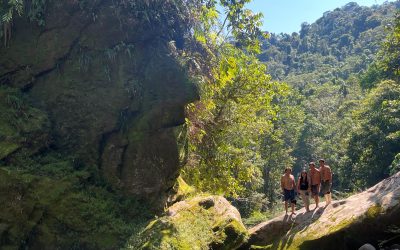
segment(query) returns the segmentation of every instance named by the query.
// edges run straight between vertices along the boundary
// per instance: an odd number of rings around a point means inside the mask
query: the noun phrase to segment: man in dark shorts
[[[332,200],[331,195],[332,177],[332,173],[331,168],[327,165],[325,165],[325,161],[324,159],[320,159],[319,162],[320,168],[319,168],[321,176],[321,192],[324,196],[325,197],[326,205],[328,205],[330,204]]]
[[[315,164],[314,162],[310,162],[309,164],[310,170],[310,174],[311,190],[311,194],[315,201],[316,206],[315,208],[319,207],[319,193],[321,181],[321,177],[320,172],[319,170],[315,168]]]
[[[295,192],[296,186],[294,176],[291,174],[292,170],[289,166],[285,169],[285,173],[281,178],[281,187],[284,195],[285,207],[286,215],[288,212],[288,203],[290,200],[291,205],[292,213],[293,216],[295,213],[295,203],[296,205]]]

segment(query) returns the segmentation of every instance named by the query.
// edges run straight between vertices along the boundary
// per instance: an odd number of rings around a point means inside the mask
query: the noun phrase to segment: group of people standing
[[[319,208],[319,192],[325,196],[326,205],[330,204],[332,200],[331,194],[332,178],[332,173],[331,168],[327,165],[325,165],[325,160],[320,158],[319,163],[319,168],[317,168],[314,162],[309,162],[309,171],[303,169],[296,184],[294,176],[292,174],[292,170],[289,166],[285,170],[285,174],[281,178],[281,187],[284,195],[285,207],[286,213],[288,213],[288,207],[289,203],[291,204],[292,214],[295,214],[296,197],[296,193],[299,193],[305,205],[306,212],[310,212],[310,200],[309,196],[311,195],[315,201],[315,208]]]

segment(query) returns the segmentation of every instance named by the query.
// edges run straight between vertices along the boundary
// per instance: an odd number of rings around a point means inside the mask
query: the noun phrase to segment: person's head
[[[309,165],[310,169],[314,169],[315,167],[315,163],[314,162],[310,162]]]
[[[320,159],[319,161],[319,165],[322,166],[324,166],[325,162],[325,160],[324,159]]]
[[[304,178],[305,177],[307,177],[307,173],[306,169],[303,169],[301,172],[301,176]]]
[[[285,170],[285,174],[291,174],[292,170],[292,168],[290,167],[286,167]]]

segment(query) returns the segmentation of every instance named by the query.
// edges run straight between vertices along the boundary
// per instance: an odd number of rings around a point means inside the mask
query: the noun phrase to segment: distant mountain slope
[[[262,47],[263,51],[260,56],[261,60],[267,63],[270,73],[275,79],[284,80],[301,89],[307,82],[322,83],[338,78],[346,79],[353,73],[362,72],[372,60],[385,36],[385,26],[389,24],[396,9],[400,9],[400,1],[369,7],[364,7],[352,2],[332,11],[325,12],[322,17],[312,24],[302,23],[300,33],[286,34],[271,34],[270,38],[263,41]]]

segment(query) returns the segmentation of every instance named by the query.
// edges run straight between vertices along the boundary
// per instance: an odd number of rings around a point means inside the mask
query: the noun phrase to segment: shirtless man
[[[314,208],[318,208],[319,206],[319,193],[321,181],[321,177],[320,172],[319,170],[315,168],[315,164],[314,162],[310,162],[309,164],[310,170],[310,174],[311,190],[311,194],[315,201],[316,207]]]
[[[296,186],[294,176],[291,174],[292,170],[289,166],[285,169],[285,173],[281,178],[281,187],[284,194],[285,207],[286,215],[288,212],[288,205],[289,199],[291,204],[292,214],[293,216],[295,213],[295,202],[296,204],[295,196],[295,192]]]
[[[321,193],[324,194],[326,202],[326,206],[330,204],[332,200],[331,196],[332,176],[332,172],[329,166],[327,165],[325,165],[325,161],[324,159],[320,159],[319,161],[321,177]]]

